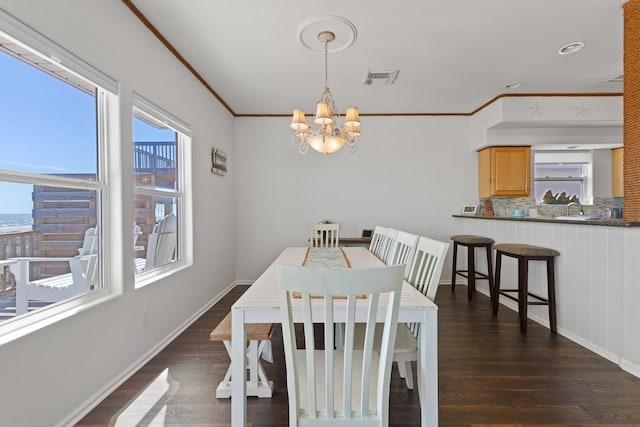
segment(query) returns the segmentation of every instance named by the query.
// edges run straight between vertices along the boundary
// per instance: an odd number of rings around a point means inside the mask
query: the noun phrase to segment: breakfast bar
[[[557,327],[558,333],[597,353],[632,373],[639,370],[640,348],[637,343],[637,336],[631,333],[632,325],[640,325],[640,315],[636,309],[638,292],[637,282],[640,275],[640,223],[623,221],[619,219],[587,220],[564,220],[547,217],[526,217],[521,218],[476,216],[453,214],[459,234],[481,235],[495,240],[495,244],[506,243],[520,243],[545,247],[557,250],[561,255],[556,258],[556,285]],[[546,272],[543,265],[531,265],[529,288],[534,293],[546,294]],[[502,267],[502,283],[517,283],[517,261],[504,260]],[[546,307],[532,307],[528,314],[529,319],[549,327]],[[488,296],[490,291],[485,283],[479,283],[477,289]],[[501,298],[500,303],[517,311],[516,304]],[[485,259],[475,260],[483,266]]]

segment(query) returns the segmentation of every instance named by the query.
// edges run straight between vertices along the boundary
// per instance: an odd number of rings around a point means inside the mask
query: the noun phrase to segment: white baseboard
[[[170,334],[146,352],[117,377],[112,380],[86,399],[83,404],[56,424],[56,427],[72,426],[76,424],[94,408],[139,370],[162,350],[172,341],[183,332],[196,320],[207,311],[237,285],[245,283],[238,282],[234,282],[226,288],[180,325]]]
[[[622,359],[619,366],[625,371],[630,373],[636,377],[640,378],[640,365],[631,362],[624,358],[622,358]]]

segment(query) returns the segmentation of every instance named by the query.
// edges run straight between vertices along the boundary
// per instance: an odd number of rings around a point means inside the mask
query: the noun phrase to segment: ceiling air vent
[[[606,80],[606,82],[617,83],[623,83],[624,79],[624,75],[623,73]]]
[[[395,70],[393,71],[369,71],[365,80],[364,83],[366,85],[380,84],[389,85],[393,84],[400,70]]]

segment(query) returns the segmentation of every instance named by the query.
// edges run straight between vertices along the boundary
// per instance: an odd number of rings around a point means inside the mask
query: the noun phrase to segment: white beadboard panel
[[[608,314],[606,326],[607,343],[606,348],[609,348],[614,354],[623,355],[622,337],[623,323],[623,312],[620,306],[620,301],[624,301],[624,283],[625,279],[624,268],[624,253],[625,249],[623,244],[626,232],[625,228],[607,227],[607,233],[608,233],[605,250],[607,259],[604,283],[606,290],[606,309]]]
[[[640,310],[639,306],[640,298],[640,228],[635,228],[625,233],[623,242],[624,250],[624,270],[623,309],[623,326],[622,330],[623,340],[623,349],[621,366],[625,369],[637,376],[640,376],[640,332]]]
[[[594,226],[578,224],[549,223],[503,220],[485,220],[469,218],[464,221],[464,233],[491,237],[498,243],[524,243],[556,249],[562,254],[556,258],[555,269],[558,329],[559,333],[610,360],[636,375],[640,372],[640,340],[637,333],[640,328],[640,311],[637,307],[640,295],[640,228]],[[529,291],[544,297],[547,295],[546,266],[544,262],[531,261],[529,265]],[[502,257],[501,288],[517,288],[517,262],[514,258]],[[548,308],[529,306],[528,311],[529,319],[548,326]],[[501,304],[516,311],[516,304],[502,297]],[[489,295],[487,284],[483,281],[476,287],[484,294]],[[485,259],[484,255],[477,254],[477,262],[483,272]]]
[[[570,228],[564,225],[554,225],[553,228],[562,230],[563,240],[559,242],[559,248],[562,258],[558,263],[558,272],[557,289],[559,289],[557,301],[562,306],[563,317],[563,327],[568,330],[578,335],[578,291],[575,280],[580,265],[577,250],[578,245],[577,238],[579,225]]]
[[[591,289],[591,341],[600,348],[608,348],[607,326],[609,319],[609,314],[608,305],[609,297],[607,282],[607,274],[609,267],[609,255],[607,251],[609,234],[610,227],[591,227],[591,244],[590,248],[591,258],[591,279],[593,285]]]
[[[574,227],[577,231],[576,239],[577,247],[575,248],[577,267],[576,275],[574,279],[575,283],[577,298],[578,328],[577,326],[578,335],[590,341],[591,339],[591,322],[593,314],[591,304],[590,294],[593,284],[590,276],[593,265],[590,258],[590,237],[593,226],[583,225],[579,225]]]

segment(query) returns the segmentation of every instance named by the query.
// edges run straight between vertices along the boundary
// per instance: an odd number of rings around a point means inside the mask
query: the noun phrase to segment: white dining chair
[[[390,265],[391,257],[393,249],[396,243],[398,234],[398,230],[391,228],[387,228],[387,234],[382,244],[382,249],[380,258],[385,264]]]
[[[309,246],[312,247],[339,247],[339,224],[331,223],[326,224],[322,223],[310,225]]]
[[[388,232],[388,228],[380,226],[376,226],[373,233],[369,248],[369,251],[381,259],[383,247],[383,244]]]
[[[318,269],[279,264],[276,269],[279,292],[286,366],[290,426],[388,426],[388,417],[391,359],[395,337],[403,274],[402,266],[359,269]],[[373,349],[376,316],[380,308],[384,314],[384,324],[379,353]],[[356,320],[367,323],[363,349],[354,349],[354,327]],[[346,332],[344,350],[334,350],[334,327],[336,323],[344,323]],[[314,331],[314,322],[321,322],[324,326],[324,350],[316,350]],[[293,323],[302,323],[304,334],[304,348],[299,349]],[[301,317],[294,322],[293,311],[301,310]]]
[[[405,279],[407,276],[409,271],[410,265],[418,240],[418,236],[414,234],[398,230],[396,239],[389,256],[388,265],[398,265],[402,264],[406,265],[405,272]]]
[[[445,259],[450,243],[436,240],[426,237],[420,236],[417,243],[406,280],[430,300],[434,301],[438,287]],[[398,363],[399,375],[404,378],[408,388],[413,390],[413,375],[411,365],[411,361],[417,361],[418,355],[418,345],[419,323],[399,324],[398,328],[393,356],[393,360]]]
[[[419,236],[413,253],[410,259],[408,267],[405,271],[405,280],[417,289],[428,298],[433,301],[435,297],[449,245],[450,244],[425,237]],[[409,389],[414,389],[411,364],[412,361],[417,361],[418,353],[418,345],[417,338],[419,333],[418,324],[403,324],[398,323],[393,355],[393,361],[397,362],[400,375],[405,381]],[[364,340],[364,329],[358,324],[355,329],[356,342],[354,347],[362,348]],[[382,338],[382,330],[378,325],[375,335],[374,348],[379,348]],[[337,346],[341,347],[341,342],[337,340]]]

